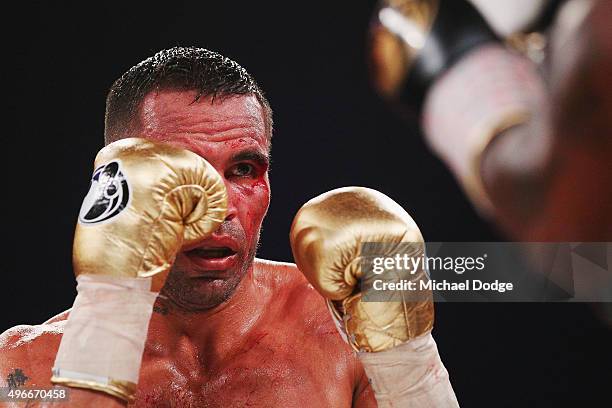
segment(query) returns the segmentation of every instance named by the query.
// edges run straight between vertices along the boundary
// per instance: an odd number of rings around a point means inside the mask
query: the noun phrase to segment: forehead
[[[197,91],[173,90],[161,90],[151,92],[145,96],[139,110],[139,119],[143,136],[163,141],[174,142],[189,141],[190,146],[197,142],[203,143],[226,142],[236,139],[247,140],[265,150],[269,148],[261,104],[254,95],[235,95],[215,98],[205,97],[196,100]]]

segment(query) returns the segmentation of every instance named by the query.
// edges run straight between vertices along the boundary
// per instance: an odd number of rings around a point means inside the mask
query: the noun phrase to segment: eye
[[[252,177],[255,175],[256,171],[255,167],[251,164],[247,163],[238,163],[230,168],[225,175],[230,178],[233,177]]]

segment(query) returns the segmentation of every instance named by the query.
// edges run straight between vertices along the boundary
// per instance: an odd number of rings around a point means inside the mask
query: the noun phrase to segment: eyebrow
[[[248,161],[252,161],[260,165],[264,166],[268,166],[270,161],[268,156],[256,150],[247,150],[234,154],[230,159],[231,162]]]

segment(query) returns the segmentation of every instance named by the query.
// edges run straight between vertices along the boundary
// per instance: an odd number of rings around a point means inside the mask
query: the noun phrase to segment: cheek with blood
[[[237,187],[237,190],[241,195],[250,197],[255,196],[260,196],[262,199],[258,201],[267,201],[269,198],[269,185],[264,179],[258,179],[247,185],[241,185]]]
[[[245,227],[252,229],[258,228],[267,210],[269,203],[269,189],[268,184],[262,180],[254,183],[248,186],[242,186],[236,189],[237,197],[245,223]]]

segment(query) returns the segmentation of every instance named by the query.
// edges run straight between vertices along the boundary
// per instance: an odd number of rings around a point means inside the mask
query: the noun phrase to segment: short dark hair
[[[141,125],[138,111],[145,96],[151,91],[166,89],[197,90],[196,101],[203,97],[211,96],[213,101],[217,98],[234,95],[255,95],[261,105],[268,139],[272,136],[272,110],[261,89],[250,74],[236,62],[218,53],[206,49],[193,47],[174,47],[159,52],[132,67],[113,83],[106,100],[105,129],[105,143],[107,144],[126,136],[131,136],[130,131]]]

